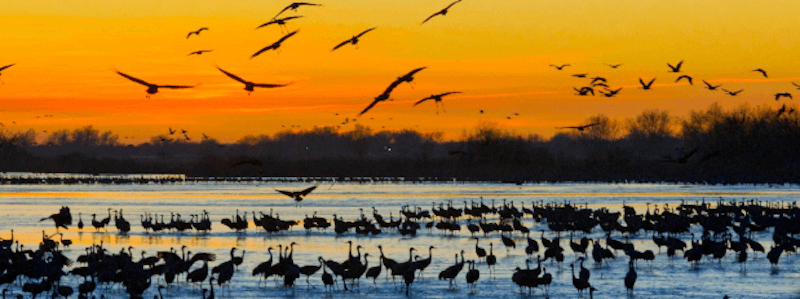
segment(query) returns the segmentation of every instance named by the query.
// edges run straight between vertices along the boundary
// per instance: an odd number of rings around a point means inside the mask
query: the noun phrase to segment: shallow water
[[[232,217],[237,211],[260,212],[278,214],[285,220],[300,220],[316,211],[318,216],[330,219],[333,213],[352,221],[359,217],[361,207],[371,220],[371,206],[388,219],[390,211],[396,217],[403,205],[419,206],[429,211],[432,203],[453,201],[455,208],[463,208],[464,202],[484,200],[485,204],[502,204],[503,199],[530,207],[532,201],[563,202],[619,210],[624,203],[643,213],[647,205],[679,204],[681,200],[714,202],[721,197],[726,200],[795,201],[800,197],[800,185],[760,185],[718,186],[671,184],[522,184],[460,183],[392,183],[358,184],[328,183],[321,185],[299,205],[287,197],[276,193],[274,189],[300,190],[312,183],[191,183],[168,185],[0,185],[0,237],[8,238],[13,227],[16,239],[27,248],[34,248],[41,240],[42,230],[49,234],[56,232],[51,221],[38,222],[40,218],[56,213],[61,205],[69,206],[76,225],[79,212],[86,226],[81,233],[73,224],[63,235],[75,243],[65,253],[73,259],[84,252],[83,248],[101,242],[112,253],[132,245],[135,258],[141,250],[152,256],[157,251],[187,246],[187,250],[216,253],[218,258],[210,267],[228,260],[231,246],[246,251],[244,261],[228,286],[214,289],[218,298],[304,298],[315,297],[344,298],[405,298],[404,286],[385,277],[385,271],[375,283],[364,278],[352,291],[325,291],[320,280],[321,271],[310,277],[310,286],[302,276],[295,288],[283,288],[274,278],[265,283],[249,274],[256,265],[268,259],[267,248],[295,242],[294,259],[299,266],[318,264],[317,256],[344,262],[348,255],[348,239],[365,248],[371,266],[377,265],[379,253],[376,246],[383,245],[386,256],[399,261],[407,260],[410,246],[419,250],[414,253],[427,258],[429,245],[435,245],[433,263],[411,287],[411,297],[426,298],[468,297],[472,298],[527,297],[527,291],[521,291],[510,280],[515,267],[525,268],[525,237],[515,233],[518,248],[506,250],[497,234],[481,236],[480,245],[488,251],[492,242],[498,262],[491,277],[483,260],[476,265],[482,276],[473,290],[465,282],[466,267],[458,276],[454,287],[435,278],[439,272],[454,263],[454,255],[464,249],[466,259],[476,259],[474,242],[465,228],[458,234],[444,236],[437,230],[421,230],[416,237],[401,237],[396,231],[387,231],[376,237],[363,237],[351,232],[338,237],[332,230],[306,232],[301,225],[278,235],[256,230],[252,223],[246,232],[236,233],[219,223],[221,218]],[[660,253],[652,264],[639,263],[634,298],[722,298],[723,294],[735,298],[800,298],[800,288],[796,284],[800,271],[796,255],[783,255],[777,270],[772,269],[764,254],[753,257],[752,251],[745,272],[735,260],[735,254],[730,251],[721,262],[704,259],[696,270],[683,259],[670,259]],[[167,222],[171,212],[180,213],[185,219],[204,210],[209,212],[213,225],[210,233],[176,232],[144,233],[138,216],[146,212],[164,215]],[[618,257],[600,268],[590,261],[584,265],[591,270],[591,283],[597,290],[595,298],[619,298],[627,296],[623,279],[628,270],[627,259],[621,251]],[[572,253],[567,242],[569,236],[563,236],[561,244],[565,249],[566,260],[562,265],[546,262],[543,266],[554,276],[548,295],[553,298],[574,298],[579,296],[572,284],[569,264],[579,256]],[[91,214],[97,214],[98,220],[108,216],[108,208],[121,209],[134,228],[126,235],[118,235],[112,224],[108,231],[96,231],[90,226]],[[183,282],[164,290],[164,298],[201,298],[200,286]],[[631,237],[638,250],[658,251],[648,234],[641,233]],[[522,223],[535,232],[532,236],[538,241],[541,229],[549,239],[555,236],[545,225],[536,223],[527,215]],[[109,298],[128,297],[119,285],[99,292]],[[770,231],[753,236],[768,249],[772,244]],[[589,238],[604,238],[600,227],[595,227]],[[152,285],[143,298],[150,298],[158,293]],[[70,277],[62,284],[75,286],[80,280]],[[21,293],[21,287],[7,286],[12,294]],[[544,290],[538,289],[531,297],[544,297]],[[153,284],[163,283],[160,277]]]

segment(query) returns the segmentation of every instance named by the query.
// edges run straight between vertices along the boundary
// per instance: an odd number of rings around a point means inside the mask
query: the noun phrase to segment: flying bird
[[[445,92],[447,93],[443,93],[430,96],[420,100],[413,105],[413,106],[417,106],[419,104],[429,100],[435,100],[435,103],[437,107],[437,115],[438,113],[438,104],[440,104],[441,103],[443,108],[443,112],[445,112],[442,100],[443,97],[449,95],[462,93],[460,92]]]
[[[390,84],[384,92],[373,100],[366,108],[359,113],[359,116],[362,115],[368,111],[378,103],[384,101],[389,100],[391,92],[398,86],[402,83],[405,82],[411,83],[414,79],[414,75],[420,71],[425,69],[427,67],[422,67],[413,70],[410,72],[398,78]]]
[[[574,129],[579,131],[583,131],[587,128],[595,126],[601,124],[599,123],[591,123],[593,124],[589,124],[581,126],[575,126],[561,127],[557,127],[557,129]]]
[[[575,74],[571,75],[574,77],[581,78],[587,78],[585,77],[589,74],[581,73],[583,74]]]
[[[297,9],[301,6],[323,6],[320,4],[311,3],[305,2],[295,2],[287,6],[278,13],[273,19],[275,19],[279,16],[284,12],[288,10],[297,11]]]
[[[612,68],[613,69],[615,69],[623,65],[624,64],[613,64],[615,65],[609,64],[604,64]]]
[[[706,88],[710,90],[715,90],[720,87],[722,86],[720,85],[712,85],[705,81],[705,80],[701,81],[707,85],[707,87]]]
[[[777,101],[782,97],[788,97],[788,98],[793,100],[792,95],[790,93],[786,92],[782,93],[776,93],[775,96],[775,100]]]
[[[797,84],[793,82],[792,83],[799,91],[800,89],[800,85]],[[1,72],[3,70],[1,69],[0,69]]]
[[[742,89],[741,89],[737,91],[730,91],[725,89],[721,89],[724,91],[728,94],[732,96],[736,96],[737,95],[744,90]]]
[[[674,66],[668,63],[667,64],[670,69],[671,69],[670,72],[672,72],[676,73],[680,72],[680,70],[682,66],[683,61],[681,61],[676,65]]]
[[[255,87],[268,88],[274,88],[287,86],[292,83],[284,84],[262,84],[250,82],[243,79],[218,67],[216,68],[231,78],[246,85],[245,86],[244,90],[248,91],[248,95],[253,92]]]
[[[340,43],[331,50],[334,51],[347,44],[351,44],[357,47],[359,47],[357,45],[360,39],[360,37],[369,32],[377,28],[378,27],[372,27],[360,33],[345,41]]]
[[[650,83],[645,84],[643,80],[640,78],[639,77],[639,81],[642,86],[642,89],[647,90],[649,90],[656,79],[657,78],[653,78],[653,79],[648,82]]]
[[[550,64],[550,66],[556,68],[557,70],[561,70],[565,67],[570,66],[570,64],[557,65]]]
[[[693,78],[687,75],[683,75],[679,77],[678,77],[675,82],[677,83],[678,82],[682,79],[686,79],[690,84],[691,85],[693,85]]]
[[[619,93],[622,89],[623,88],[619,88],[615,90],[613,90],[606,88],[606,92],[605,93],[601,92],[601,94],[607,97],[612,97]]]
[[[4,67],[0,68],[0,76],[2,75],[2,71],[10,67],[16,65],[14,64],[9,64],[11,65],[2,66]]]
[[[170,127],[169,126],[169,131],[170,135],[172,135],[177,131],[175,130],[174,130]]]
[[[573,89],[577,92],[579,92],[575,95],[583,96],[587,96],[589,92],[590,93],[591,93],[593,97],[595,95],[594,90],[592,87],[583,87],[580,89],[573,87]]]
[[[299,30],[296,30],[292,32],[287,34],[274,43],[268,46],[263,48],[251,56],[251,59],[257,56],[266,51],[271,50],[278,50],[283,42],[290,37],[293,36],[299,32]]]
[[[598,81],[605,82],[607,82],[606,78],[597,76],[597,77],[590,78],[592,79],[591,84],[593,84]]]
[[[764,70],[760,68],[752,70],[752,72],[759,72],[766,78],[768,78],[768,76],[765,70]]]
[[[117,71],[118,74],[134,82],[147,86],[149,88],[145,91],[148,93],[147,97],[158,92],[158,88],[179,89],[194,88],[194,86],[188,85],[162,85],[152,84],[147,82],[128,75],[121,72]]]
[[[198,30],[189,32],[187,35],[186,39],[187,39],[193,35],[198,35],[198,37],[200,33],[205,30],[209,30],[209,28],[205,27],[203,27],[199,29]]]
[[[212,50],[198,50],[200,51],[196,51],[192,52],[186,56],[197,55],[202,55],[204,53],[212,52]]]
[[[313,186],[303,190],[294,192],[293,191],[275,190],[280,193],[288,196],[294,198],[295,201],[299,202],[303,200],[303,197],[307,196],[310,193],[317,188],[317,186]]]
[[[461,0],[457,0],[438,12],[432,15],[425,19],[422,23],[423,24],[430,20],[432,18],[439,15],[446,16],[447,13],[450,8],[454,5],[460,2],[461,2]]]
[[[274,24],[276,24],[282,27],[286,26],[286,21],[288,21],[294,19],[301,18],[304,16],[290,16],[285,18],[277,19],[273,19],[257,27],[256,29],[258,29]]]

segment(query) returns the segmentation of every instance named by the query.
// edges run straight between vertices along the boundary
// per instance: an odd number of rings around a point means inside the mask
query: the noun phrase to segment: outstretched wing
[[[255,29],[257,29],[268,26],[269,25],[277,23],[279,21],[272,19],[274,20],[271,20],[263,24],[262,24]]]
[[[425,23],[434,17],[439,15],[443,14],[444,10],[443,10],[441,11],[440,11],[430,16],[424,20],[421,24],[424,24]]]
[[[315,186],[310,187],[298,192],[297,193],[301,194],[299,195],[305,196],[307,195],[317,188],[316,184]]]
[[[182,89],[193,88],[196,86],[186,85],[158,85],[159,88],[179,89]]]
[[[378,27],[373,27],[371,28],[366,30],[362,32],[356,36],[358,38],[371,31],[372,31]]]
[[[428,67],[420,67],[422,68],[418,68],[413,70],[404,76],[402,77],[408,77],[412,76],[418,72],[427,68]]]
[[[419,104],[429,100],[434,99],[434,97],[432,96],[428,97],[427,97],[416,102],[413,106],[415,106]]]
[[[299,30],[296,30],[284,36],[275,43],[281,44],[279,43],[281,43],[290,37],[293,36],[299,32]]]
[[[438,95],[441,97],[453,94],[459,94],[463,92],[456,91],[454,92],[448,92],[440,94]]]
[[[235,80],[244,84],[247,84],[248,82],[235,75],[228,72],[218,67],[217,66],[218,70],[219,70],[231,78]]]
[[[296,192],[287,191],[275,189],[275,191],[276,191],[287,196],[294,198],[296,193]]]
[[[264,52],[269,50],[274,49],[275,44],[272,44],[272,45],[265,47],[260,50],[251,56],[251,59],[259,55]]]
[[[382,97],[380,96],[379,96],[368,105],[364,110],[359,113],[359,116],[364,114],[375,106],[378,102],[383,101]]]
[[[646,85],[642,79],[640,77],[639,80],[640,83],[643,87],[646,86]]]
[[[14,64],[9,64],[11,65],[2,66],[4,67],[0,68],[0,71],[2,71],[10,67],[16,65]]]
[[[647,85],[650,86],[653,84],[656,79],[657,78],[653,78],[653,79],[649,81]]]
[[[681,61],[676,65],[676,69],[680,69],[682,65],[683,61]]]
[[[135,82],[146,86],[149,86],[154,85],[147,82],[136,78],[128,75],[121,72],[117,71],[118,74],[130,80]]]
[[[448,10],[449,9],[454,5],[462,1],[463,0],[458,0],[454,2],[447,6],[444,10]]]
[[[352,42],[352,39],[349,39],[345,41],[340,43],[331,50],[334,51],[345,45],[346,45]]]
[[[267,88],[271,88],[284,87],[289,85],[292,83],[288,83],[286,84],[253,84],[253,86],[258,87]]]

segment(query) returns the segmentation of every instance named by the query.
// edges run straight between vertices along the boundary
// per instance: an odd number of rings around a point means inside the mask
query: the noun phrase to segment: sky
[[[222,142],[234,142],[247,135],[271,134],[297,126],[304,131],[315,127],[340,125],[342,131],[352,130],[355,123],[381,130],[415,129],[424,132],[444,132],[447,139],[457,139],[483,121],[491,121],[514,133],[553,136],[560,126],[576,125],[593,115],[604,114],[614,118],[631,118],[647,109],[667,110],[676,117],[718,102],[727,109],[742,105],[780,107],[773,94],[797,91],[791,82],[800,83],[800,17],[800,1],[681,0],[667,1],[616,0],[506,1],[464,0],[452,7],[446,16],[438,16],[421,25],[425,18],[449,5],[452,1],[424,0],[389,1],[357,0],[317,1],[323,5],[284,12],[282,16],[303,15],[288,22],[285,30],[275,25],[254,29],[268,21],[292,1],[145,0],[133,1],[80,0],[28,0],[4,2],[0,15],[0,66],[17,63],[0,74],[0,122],[7,131],[34,129],[42,136],[54,131],[92,125],[101,131],[112,130],[126,143],[143,143],[171,128],[187,130],[190,137],[203,133]],[[616,97],[577,97],[572,88],[589,85],[590,80],[570,76],[579,73],[605,77],[612,88],[624,88]],[[400,76],[418,67],[428,67],[416,75],[413,84],[402,84],[391,93],[393,101],[383,102],[359,118],[358,113]],[[116,70],[155,84],[198,85],[192,89],[163,89],[147,99],[146,87],[119,76]],[[249,95],[242,84],[217,71],[216,65],[249,81],[291,85],[281,88],[256,90]],[[300,32],[285,41],[279,51],[268,51],[252,59],[251,55],[294,29]],[[413,107],[414,102],[431,95],[451,91],[463,92],[445,98],[442,112],[431,101]],[[335,45],[370,27],[378,28],[362,37],[357,47],[348,45],[331,52]],[[703,88],[702,79],[730,90],[745,90],[735,97]],[[638,78],[657,79],[652,90],[639,89]],[[681,74],[692,75],[695,85],[674,81]],[[684,61],[680,74],[669,73],[668,63],[675,64]],[[210,29],[187,39],[186,34],[202,27]],[[186,56],[196,50],[214,50],[199,56]],[[549,65],[571,64],[560,72]],[[758,68],[768,71],[769,79],[752,70]],[[623,64],[616,70],[605,64]]]

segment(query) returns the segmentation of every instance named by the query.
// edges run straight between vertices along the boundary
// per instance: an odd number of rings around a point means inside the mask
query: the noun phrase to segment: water
[[[510,280],[515,267],[525,268],[525,237],[515,233],[518,248],[506,250],[497,234],[481,237],[480,246],[488,251],[492,241],[498,261],[492,277],[482,259],[476,266],[482,276],[473,290],[465,282],[466,265],[456,280],[458,286],[450,287],[448,282],[435,279],[439,272],[454,263],[454,255],[464,249],[466,260],[477,260],[474,242],[466,228],[453,235],[443,235],[437,230],[421,230],[416,237],[401,237],[396,231],[387,231],[376,237],[357,236],[353,231],[337,237],[332,229],[306,232],[300,225],[287,232],[272,234],[256,230],[252,224],[246,232],[236,233],[219,223],[221,218],[232,217],[237,211],[259,212],[278,214],[285,220],[300,220],[316,211],[318,216],[330,219],[333,213],[352,221],[359,217],[361,207],[371,220],[371,206],[388,219],[390,211],[396,218],[403,205],[417,205],[429,211],[432,203],[452,201],[456,208],[463,208],[463,201],[479,201],[481,197],[488,206],[493,198],[498,206],[504,199],[530,207],[531,201],[562,202],[620,210],[623,202],[643,213],[647,204],[658,205],[705,200],[714,202],[721,197],[726,200],[796,201],[800,196],[800,185],[767,185],[715,186],[672,184],[526,184],[521,186],[489,183],[348,184],[338,183],[321,185],[298,206],[289,198],[276,193],[274,189],[299,190],[311,185],[307,183],[186,183],[170,185],[0,185],[0,237],[8,239],[13,228],[17,240],[27,248],[33,248],[41,241],[43,229],[48,235],[55,232],[52,221],[38,222],[41,218],[57,212],[60,206],[69,206],[76,225],[79,212],[86,226],[81,233],[74,225],[64,232],[64,238],[75,242],[65,253],[73,259],[84,252],[84,247],[102,242],[111,253],[130,246],[137,259],[143,250],[149,255],[185,245],[189,251],[215,253],[218,257],[211,267],[228,260],[231,246],[246,251],[244,261],[228,286],[215,289],[217,298],[306,298],[315,297],[338,298],[404,298],[404,285],[385,278],[385,268],[375,284],[364,278],[352,291],[325,291],[320,280],[321,270],[310,277],[310,286],[301,276],[295,288],[284,288],[274,278],[265,283],[249,274],[257,264],[268,259],[267,248],[295,242],[294,259],[299,266],[316,265],[318,256],[342,262],[348,257],[348,240],[365,248],[361,253],[369,253],[369,266],[378,265],[378,245],[382,245],[386,256],[402,262],[408,259],[408,248],[414,247],[422,258],[428,257],[428,245],[435,246],[432,263],[411,287],[411,298],[474,298],[527,297],[527,290],[520,291]],[[772,269],[764,254],[753,257],[752,251],[745,272],[735,260],[735,254],[729,251],[721,262],[704,259],[696,270],[684,259],[669,260],[664,252],[650,264],[639,262],[634,298],[722,298],[723,294],[735,298],[800,298],[800,288],[795,283],[800,275],[797,255],[782,255],[777,271]],[[211,232],[203,234],[190,231],[182,233],[172,232],[144,233],[138,217],[145,212],[165,215],[166,222],[171,212],[180,213],[184,219],[207,210],[213,223]],[[598,298],[619,298],[627,296],[623,281],[627,269],[627,257],[620,251],[618,257],[600,268],[590,261],[584,265],[591,270],[591,283],[598,291],[593,295]],[[563,236],[561,244],[565,249],[566,260],[562,265],[547,262],[543,265],[554,277],[548,293],[551,298],[575,298],[579,295],[573,286],[569,264],[578,257],[569,249],[568,236]],[[121,209],[134,228],[126,235],[118,235],[112,224],[108,231],[95,232],[91,225],[91,214],[97,214],[97,220],[108,217],[108,208]],[[200,286],[182,281],[164,290],[164,298],[201,298]],[[533,231],[532,236],[538,240],[542,229],[548,239],[556,236],[543,224],[537,224],[527,215],[522,223]],[[649,235],[641,233],[630,238],[640,251],[649,249],[658,252]],[[123,298],[128,296],[119,285],[108,289],[97,289],[108,298]],[[771,232],[757,233],[754,238],[768,249],[772,245]],[[155,286],[164,282],[158,277],[143,298],[151,298],[157,294]],[[62,284],[75,286],[82,280],[69,276]],[[604,238],[600,227],[595,227],[589,238]],[[12,294],[21,294],[20,285],[6,286]],[[531,298],[544,298],[544,290],[536,290]]]

